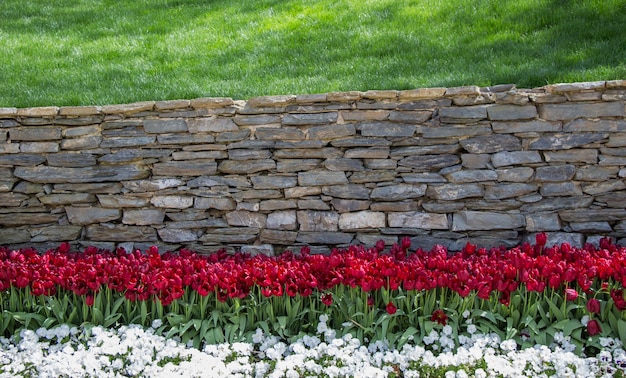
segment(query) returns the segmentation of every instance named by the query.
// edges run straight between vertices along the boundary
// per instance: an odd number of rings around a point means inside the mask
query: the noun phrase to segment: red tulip
[[[578,292],[575,290],[571,288],[566,288],[565,290],[566,300],[571,301],[573,301],[577,299],[578,297]]]
[[[445,326],[447,322],[448,317],[443,310],[439,309],[438,309],[433,312],[433,313],[431,317],[431,321],[434,321],[440,324]]]
[[[328,306],[332,305],[333,299],[332,294],[330,293],[326,293],[321,295],[321,300],[326,306]]]
[[[392,315],[396,313],[397,309],[397,307],[391,302],[389,302],[386,306],[386,310],[388,314]]]
[[[587,331],[590,337],[598,334],[602,332],[602,330],[600,324],[595,320],[590,320],[587,324]]]
[[[598,314],[600,313],[601,306],[599,300],[595,299],[596,298],[592,298],[590,299],[589,299],[586,306],[587,310],[591,313]]]

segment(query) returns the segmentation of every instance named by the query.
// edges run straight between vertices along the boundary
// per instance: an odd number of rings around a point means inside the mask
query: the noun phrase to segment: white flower
[[[445,325],[442,330],[443,335],[450,336],[452,333],[452,327],[449,325]]]
[[[328,315],[326,314],[321,314],[319,317],[319,322],[326,323],[327,323],[328,319]]]
[[[252,339],[253,343],[258,344],[262,343],[264,338],[263,331],[259,328],[257,328],[255,333],[252,337]]]
[[[474,334],[477,330],[476,326],[472,324],[471,324],[467,326],[467,332],[470,334]]]
[[[589,321],[590,320],[588,315],[584,315],[581,319],[582,320],[580,320],[583,326],[587,326],[587,325]]]
[[[155,329],[156,329],[162,326],[163,323],[161,319],[154,319],[151,325],[152,328]]]

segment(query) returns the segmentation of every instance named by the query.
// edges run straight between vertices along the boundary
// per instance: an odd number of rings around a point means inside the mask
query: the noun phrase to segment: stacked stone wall
[[[46,249],[66,240],[80,246],[143,248],[156,244],[163,250],[186,248],[207,253],[218,248],[275,251],[307,245],[320,252],[356,243],[371,245],[382,238],[388,245],[410,235],[414,247],[430,248],[437,243],[456,251],[469,241],[483,246],[515,245],[539,232],[549,232],[552,241],[567,241],[577,246],[608,235],[622,242],[626,236],[626,80],[552,85],[533,89],[517,89],[513,86],[435,88],[260,97],[245,101],[217,98],[78,107],[0,108],[0,245]]]

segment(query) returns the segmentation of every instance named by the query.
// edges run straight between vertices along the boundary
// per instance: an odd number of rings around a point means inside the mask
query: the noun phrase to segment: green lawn
[[[519,87],[534,87],[550,83],[626,79],[626,0],[297,0],[0,0],[0,107],[103,104],[201,97],[228,97],[246,99],[254,96],[376,89],[403,89],[440,86],[515,84]]]

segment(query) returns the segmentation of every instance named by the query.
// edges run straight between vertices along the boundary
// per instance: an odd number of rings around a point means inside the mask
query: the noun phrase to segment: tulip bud
[[[392,315],[396,313],[397,309],[395,305],[391,302],[389,302],[386,307],[386,310],[388,314]]]
[[[586,306],[587,310],[591,313],[597,314],[600,313],[600,301],[594,298],[590,298],[592,299],[589,299]]]
[[[570,288],[566,288],[565,291],[566,298],[568,301],[572,301],[577,299],[578,298],[578,294],[576,290]]]
[[[587,331],[590,337],[598,334],[602,332],[602,330],[600,324],[595,320],[590,320],[587,324]]]

